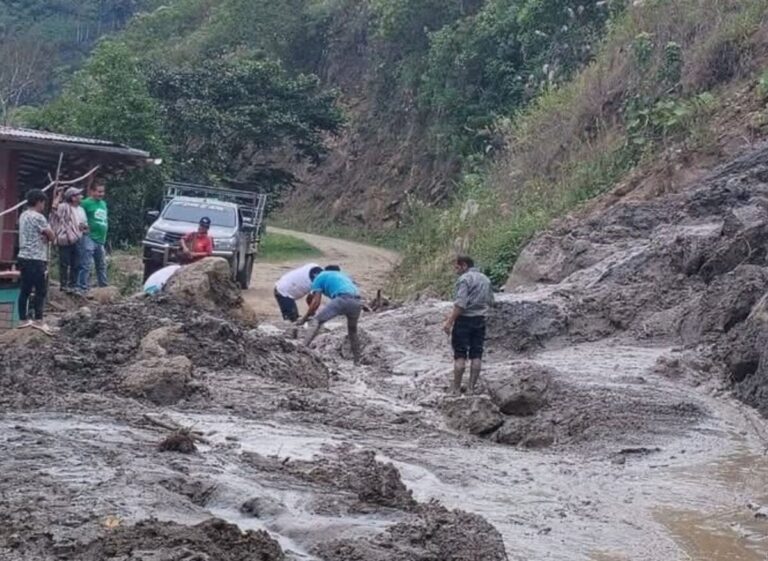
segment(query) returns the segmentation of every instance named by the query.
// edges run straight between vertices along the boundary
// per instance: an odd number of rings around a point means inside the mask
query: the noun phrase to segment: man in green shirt
[[[80,255],[78,277],[78,289],[84,292],[89,289],[90,272],[93,265],[95,264],[98,286],[103,287],[107,286],[107,275],[105,253],[105,246],[108,229],[108,213],[107,204],[104,199],[105,193],[105,185],[98,180],[90,189],[87,197],[80,203],[87,216],[88,231],[82,238],[80,244]]]

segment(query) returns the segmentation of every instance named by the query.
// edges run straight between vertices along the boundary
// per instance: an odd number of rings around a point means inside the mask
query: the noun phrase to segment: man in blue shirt
[[[358,289],[354,283],[347,275],[340,271],[328,270],[322,272],[313,271],[310,275],[312,280],[310,295],[309,308],[304,317],[300,320],[299,324],[303,324],[316,313],[324,295],[331,300],[317,315],[313,326],[305,339],[305,345],[309,346],[324,323],[340,315],[346,316],[348,333],[355,364],[360,364],[360,345],[357,330],[358,321],[361,314],[362,304]]]

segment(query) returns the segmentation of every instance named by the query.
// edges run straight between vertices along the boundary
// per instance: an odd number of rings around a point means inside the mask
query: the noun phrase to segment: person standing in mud
[[[355,366],[361,363],[361,351],[357,328],[362,309],[362,303],[358,288],[350,278],[344,272],[327,270],[322,272],[317,272],[312,276],[311,295],[308,311],[300,321],[299,325],[306,323],[317,311],[324,295],[330,299],[329,303],[318,313],[310,330],[305,339],[304,344],[308,347],[316,336],[323,324],[337,316],[344,315],[347,319],[347,328]]]
[[[80,205],[83,190],[75,187],[69,187],[63,193],[59,191],[52,202],[51,225],[55,235],[55,242],[58,247],[59,261],[59,273],[60,290],[66,292],[74,291],[77,286],[78,264],[81,239],[87,229],[87,216]]]
[[[306,297],[310,295],[313,279],[324,270],[316,263],[309,263],[283,274],[274,286],[274,295],[281,313],[283,319],[292,322],[296,322],[299,318],[299,312],[296,301]],[[306,301],[309,305],[310,298]]]
[[[18,303],[19,317],[21,321],[19,327],[35,327],[48,333],[49,329],[43,322],[43,318],[47,287],[48,243],[54,241],[54,233],[44,215],[47,198],[44,192],[38,189],[32,189],[27,195],[27,209],[21,214],[19,222],[19,252],[17,258],[17,262],[21,275],[21,285]],[[34,319],[30,322],[28,309],[30,297],[34,291],[33,310]]]
[[[91,267],[95,265],[98,287],[104,287],[108,285],[105,247],[108,230],[108,208],[105,199],[105,185],[101,182],[97,182],[89,189],[89,196],[80,203],[87,217],[88,232],[83,237],[80,246],[78,273],[78,290],[84,293],[88,291],[89,287]]]
[[[451,336],[451,342],[454,354],[454,376],[451,393],[458,396],[461,392],[461,385],[468,358],[470,362],[470,375],[468,393],[473,395],[480,375],[486,330],[485,317],[494,301],[491,281],[487,276],[475,269],[473,259],[467,256],[460,256],[455,259],[454,268],[459,277],[456,283],[454,306],[444,325],[444,332]]]

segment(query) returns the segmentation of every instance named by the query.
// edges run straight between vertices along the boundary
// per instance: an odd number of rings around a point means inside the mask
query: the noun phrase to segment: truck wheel
[[[247,290],[249,287],[251,279],[253,266],[254,266],[254,256],[249,254],[246,258],[244,266],[242,271],[238,271],[237,276],[237,280],[238,284],[242,290]]]

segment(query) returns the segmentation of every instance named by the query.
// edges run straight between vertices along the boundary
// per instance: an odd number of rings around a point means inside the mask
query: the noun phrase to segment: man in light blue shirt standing
[[[355,364],[360,365],[360,345],[357,330],[358,323],[362,308],[362,303],[358,289],[352,280],[341,271],[327,270],[323,272],[313,271],[310,295],[309,309],[298,324],[302,324],[308,321],[317,311],[324,295],[331,300],[315,317],[314,323],[305,339],[305,345],[309,346],[324,323],[340,315],[346,316],[348,334]]]

